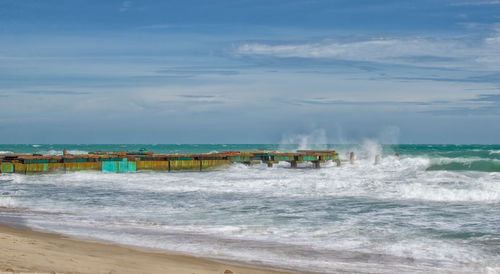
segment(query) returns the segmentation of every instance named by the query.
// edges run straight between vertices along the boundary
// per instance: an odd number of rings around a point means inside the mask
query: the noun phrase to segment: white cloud
[[[489,1],[473,1],[469,2],[453,3],[449,5],[453,6],[476,6],[493,5],[500,5],[500,0],[493,0]]]
[[[487,60],[500,58],[500,36],[496,35],[480,41],[468,41],[458,38],[422,38],[400,39],[375,39],[351,42],[324,41],[316,43],[292,44],[281,44],[247,43],[236,48],[236,55],[252,55],[276,57],[291,57],[321,59],[329,59],[409,65],[428,66],[452,68],[470,68],[483,66],[487,63],[491,67],[500,68],[500,64],[495,65]]]

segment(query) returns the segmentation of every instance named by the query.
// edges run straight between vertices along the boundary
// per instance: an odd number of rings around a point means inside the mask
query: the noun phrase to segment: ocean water
[[[0,221],[22,224],[39,230],[178,252],[203,257],[311,272],[355,272],[388,273],[443,272],[494,273],[500,269],[500,145],[405,145],[391,146],[369,142],[359,145],[317,145],[309,148],[336,149],[344,160],[351,150],[356,154],[355,164],[344,163],[340,168],[328,162],[319,169],[313,169],[304,164],[292,170],[286,162],[270,168],[264,165],[246,166],[235,164],[226,170],[200,173],[160,173],[106,174],[86,172],[34,175],[0,174],[0,207]],[[158,153],[199,153],[232,150],[268,149],[290,151],[299,148],[294,145],[0,145],[0,152],[30,152],[58,154],[66,147],[70,153],[84,153],[95,150],[134,150],[145,148]],[[380,164],[374,166],[374,156],[382,155]],[[395,151],[401,155],[399,159],[394,156]]]

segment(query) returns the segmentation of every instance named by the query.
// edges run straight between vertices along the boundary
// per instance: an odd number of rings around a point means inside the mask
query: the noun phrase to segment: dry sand
[[[0,225],[0,272],[33,273],[186,273],[190,274],[219,273],[286,273],[283,272],[216,262],[204,259],[159,251],[77,239],[55,234],[42,233]]]

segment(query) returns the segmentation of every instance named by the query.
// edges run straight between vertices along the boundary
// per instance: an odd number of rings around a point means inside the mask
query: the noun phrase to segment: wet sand
[[[205,259],[153,250],[72,238],[56,234],[36,232],[31,230],[0,225],[0,272],[59,273],[186,273],[191,274],[226,273],[289,273],[280,271],[213,261]]]

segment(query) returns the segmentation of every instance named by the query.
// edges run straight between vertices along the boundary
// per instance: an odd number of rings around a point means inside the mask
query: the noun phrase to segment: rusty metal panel
[[[251,161],[250,156],[231,156],[230,158],[232,162],[249,162]]]
[[[22,163],[14,163],[14,171],[15,173],[19,173],[23,174],[26,172],[25,168],[26,170],[26,165]]]
[[[90,170],[101,171],[102,169],[102,163],[100,162],[73,162],[69,163],[64,163],[65,169],[67,171],[79,171]]]
[[[31,163],[25,165],[26,169],[26,173],[33,173],[44,172],[48,172],[48,163]]]
[[[213,170],[222,168],[227,166],[231,164],[232,163],[228,160],[202,160],[202,170]]]
[[[143,161],[139,160],[138,162],[137,160],[137,169],[138,171],[142,170],[161,171],[168,171],[168,167],[169,161],[161,161],[163,160],[155,161]]]
[[[199,171],[200,169],[200,161],[198,160],[171,160],[170,163],[170,170],[171,172],[176,171]]]
[[[25,164],[25,173],[30,173],[49,172],[63,171],[65,170],[64,163],[36,163],[32,164]]]
[[[9,162],[4,162],[0,163],[0,169],[1,173],[13,173],[14,171],[14,164]]]
[[[65,170],[65,168],[64,163],[48,163],[48,171],[51,172],[64,172]]]

